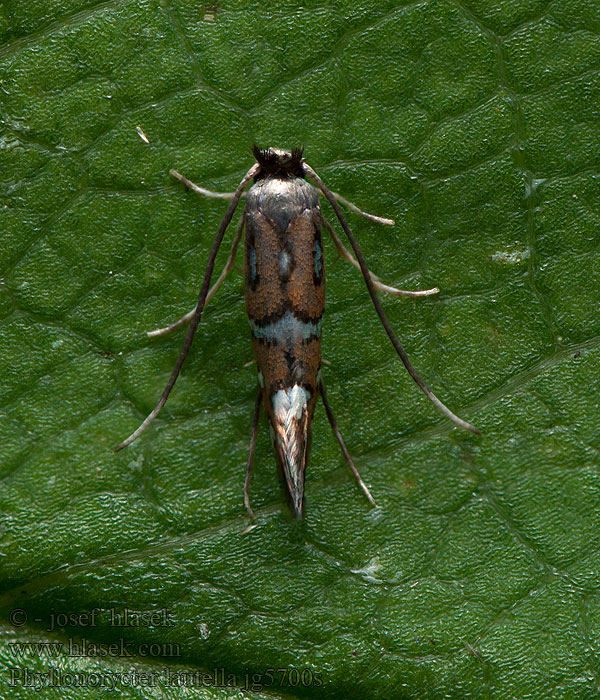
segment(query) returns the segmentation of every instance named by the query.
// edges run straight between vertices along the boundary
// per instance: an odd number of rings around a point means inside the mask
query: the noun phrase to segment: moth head
[[[260,166],[260,170],[255,179],[255,181],[269,175],[275,175],[279,177],[290,177],[288,176],[304,177],[304,171],[302,167],[303,159],[303,148],[295,148],[290,151],[276,148],[261,149],[255,144],[252,150],[257,162]]]

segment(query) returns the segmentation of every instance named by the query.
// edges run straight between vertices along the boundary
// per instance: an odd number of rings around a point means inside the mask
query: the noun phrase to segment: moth
[[[417,291],[400,290],[386,285],[368,270],[362,253],[343,215],[339,202],[356,213],[375,222],[393,225],[393,220],[366,213],[326,187],[318,175],[303,158],[303,149],[284,150],[276,148],[261,149],[253,146],[255,161],[233,193],[216,193],[198,186],[176,171],[170,173],[198,194],[231,200],[212,245],[198,301],[191,311],[170,326],[149,332],[148,336],[159,336],[189,322],[186,338],[169,380],[156,406],[136,430],[115,449],[119,451],[140,436],[164,406],[185,361],[206,304],[215,293],[233,266],[239,244],[245,228],[245,298],[259,385],[254,412],[244,488],[244,502],[249,515],[255,519],[248,496],[261,406],[267,414],[277,461],[284,477],[293,512],[300,519],[303,514],[305,474],[311,439],[311,423],[319,395],[323,402],[327,417],[344,456],[363,493],[373,506],[374,502],[344,443],[328,400],[321,371],[321,331],[325,301],[325,269],[321,230],[328,230],[339,254],[360,270],[378,316],[396,351],[413,380],[437,408],[459,427],[479,434],[476,428],[456,415],[433,394],[414,369],[389,323],[377,294],[380,290],[400,296],[421,297],[437,293],[439,288]],[[245,195],[246,203],[226,265],[214,286],[210,286],[216,256],[239,201]],[[348,251],[322,213],[319,204],[319,190],[331,205],[348,239],[355,256]],[[316,188],[308,182],[307,176],[316,184]],[[244,192],[251,180],[252,186]]]

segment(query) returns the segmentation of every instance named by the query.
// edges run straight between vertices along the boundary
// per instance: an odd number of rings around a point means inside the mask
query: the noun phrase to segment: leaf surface
[[[164,1],[9,0],[0,9],[0,513],[1,694],[33,699],[41,682],[46,697],[98,697],[92,679],[112,678],[124,698],[162,697],[508,698],[591,698],[597,693],[600,547],[598,402],[600,353],[599,277],[600,10],[593,0],[508,0],[314,4]],[[303,524],[292,522],[263,421],[251,491],[259,526],[247,531],[242,491],[256,383],[244,307],[241,261],[206,310],[189,359],[162,415],[135,445],[116,455],[111,451],[153,407],[179,354],[183,333],[148,340],[144,331],[170,323],[191,307],[201,285],[207,254],[225,206],[189,193],[167,173],[173,167],[208,188],[232,191],[250,165],[252,144],[305,148],[305,157],[330,187],[366,210],[397,220],[393,229],[348,216],[372,270],[390,284],[414,289],[440,286],[439,296],[413,301],[384,298],[383,303],[417,369],[438,396],[482,431],[482,438],[462,433],[439,416],[406,375],[378,322],[359,274],[327,248],[328,304],[324,331],[325,381],[342,433],[378,506],[370,510],[348,471],[321,409],[315,418]],[[160,614],[151,624],[114,624],[124,610]],[[132,671],[157,675],[155,684],[125,681]],[[14,643],[61,643],[51,652]],[[115,653],[92,653],[90,645],[117,645]],[[54,686],[44,680],[52,667],[62,672]],[[88,653],[76,655],[72,644],[86,644]]]

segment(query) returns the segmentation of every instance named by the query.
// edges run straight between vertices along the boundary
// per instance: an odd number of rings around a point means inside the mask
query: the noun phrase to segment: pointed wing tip
[[[303,483],[296,488],[292,487],[288,484],[288,491],[291,503],[293,514],[296,520],[299,521],[303,519],[304,515],[304,485]]]

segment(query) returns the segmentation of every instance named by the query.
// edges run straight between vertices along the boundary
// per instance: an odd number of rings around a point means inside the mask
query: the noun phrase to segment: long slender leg
[[[371,505],[375,506],[374,500],[368,488],[362,479],[346,447],[338,427],[331,408],[328,401],[323,381],[319,379],[319,390],[331,428],[340,445],[343,454],[348,464],[360,487]]]
[[[218,279],[208,292],[205,303],[205,307],[211,299],[216,293],[230,271],[233,267],[239,243],[242,236],[246,218],[242,217],[225,266]],[[163,335],[189,322],[194,314],[196,307],[195,307],[175,322],[167,327],[155,329],[147,332],[148,337],[154,337]]]
[[[432,403],[445,415],[458,426],[479,435],[479,430],[456,415],[438,399],[421,378],[412,365],[399,340],[394,333],[391,327],[380,302],[360,248],[349,227],[334,196],[324,184],[315,171],[307,164],[303,162],[303,169],[316,183],[332,206],[347,236],[358,262],[373,304],[383,326],[406,369],[415,382]]]
[[[199,194],[211,198],[231,200],[236,196],[236,192],[217,192],[207,189],[195,184],[180,173],[172,168],[169,173],[184,184],[190,189]],[[245,192],[240,196],[245,199]]]
[[[249,451],[248,459],[246,469],[246,473],[244,487],[244,502],[248,513],[251,519],[255,521],[255,516],[250,504],[249,490],[255,450],[256,440],[258,432],[258,425],[262,399],[262,390],[259,388],[255,406]]]
[[[202,314],[207,296],[216,256],[224,235],[239,201],[244,188],[259,170],[259,166],[256,162],[248,171],[236,189],[236,195],[231,202],[223,219],[220,224],[210,252],[203,282],[195,312],[188,329],[182,350],[177,360],[169,380],[157,404],[153,410],[133,433],[115,448],[115,451],[119,451],[135,440],[148,426],[158,414],[166,402],[175,383],[192,344],[194,336]]]
[[[439,288],[435,287],[430,289],[413,291],[411,290],[404,290],[387,285],[380,280],[375,274],[369,271],[372,281],[376,289],[397,296],[420,297],[430,296],[439,292]],[[358,262],[345,247],[333,228],[325,218],[321,216],[323,224],[330,234],[339,255],[360,271],[360,266]]]
[[[197,193],[210,198],[229,199],[233,199],[235,193],[231,192],[218,192],[206,189],[194,183],[177,171],[173,169],[169,173],[184,184],[190,189]],[[395,220],[368,213],[362,210],[338,193],[330,192],[336,199],[352,211],[363,217],[372,221],[386,225],[395,225]],[[242,196],[245,197],[245,192]]]
[[[365,212],[339,194],[332,191],[330,191],[331,195],[338,201],[355,213],[369,220],[386,225],[395,226],[395,222],[393,219],[382,217]],[[326,196],[324,192],[322,193]]]

